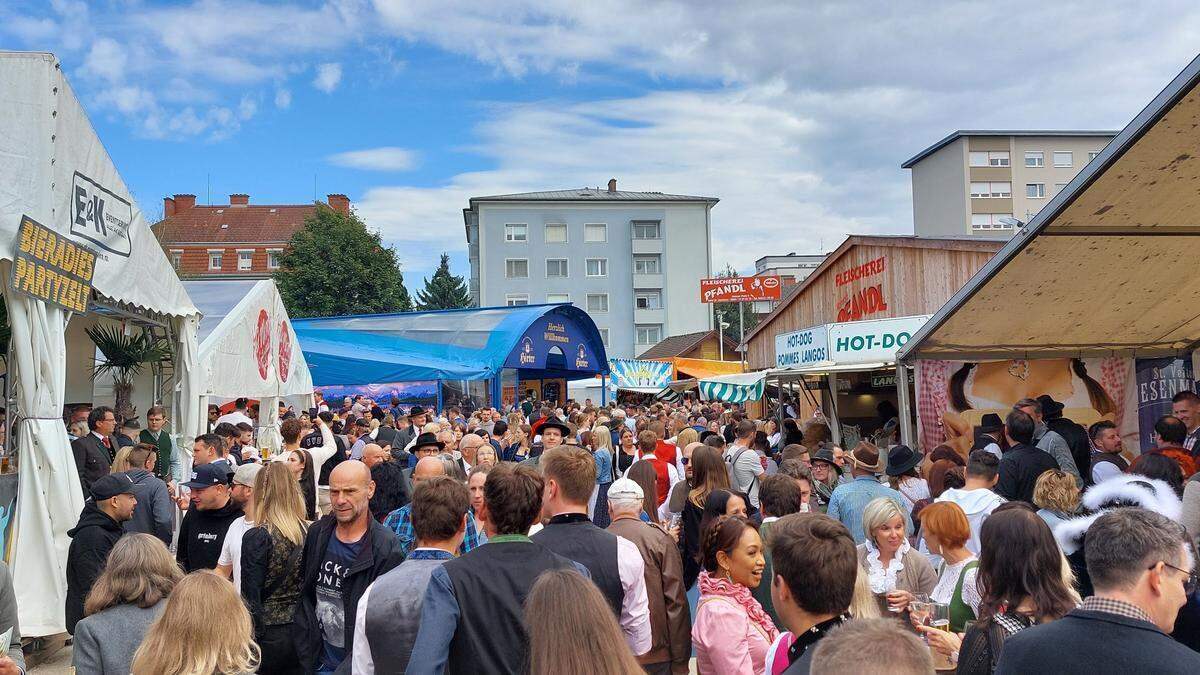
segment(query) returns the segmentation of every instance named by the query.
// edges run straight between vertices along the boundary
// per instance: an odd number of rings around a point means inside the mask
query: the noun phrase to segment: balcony
[[[663,239],[632,239],[632,253],[636,255],[639,254],[663,254]]]
[[[664,287],[664,278],[662,274],[635,274],[633,276],[633,287],[639,289],[660,289]]]
[[[634,309],[634,324],[665,324],[665,310],[661,309]]]

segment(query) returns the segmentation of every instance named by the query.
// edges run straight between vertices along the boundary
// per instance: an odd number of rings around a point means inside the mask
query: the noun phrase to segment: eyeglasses
[[[1183,583],[1183,587],[1186,595],[1190,596],[1196,591],[1198,583],[1200,583],[1200,576],[1194,571],[1188,571],[1178,567],[1162,561],[1164,566],[1183,573],[1187,575]],[[1154,569],[1155,565],[1151,565],[1148,569]]]

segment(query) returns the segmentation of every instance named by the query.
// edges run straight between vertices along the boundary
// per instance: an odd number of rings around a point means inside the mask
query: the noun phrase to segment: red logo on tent
[[[271,328],[267,312],[263,309],[259,312],[256,330],[254,335],[253,344],[259,374],[262,379],[266,380],[268,371],[271,343]]]
[[[290,369],[290,364],[292,356],[292,346],[287,321],[281,321],[279,325],[279,342],[278,346],[279,356],[279,362],[278,367],[281,380],[286,382],[288,378]]]

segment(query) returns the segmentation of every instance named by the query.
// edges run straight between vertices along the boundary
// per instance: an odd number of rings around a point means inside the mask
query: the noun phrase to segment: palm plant
[[[137,415],[131,404],[134,379],[141,373],[144,365],[169,359],[172,352],[166,340],[158,339],[147,332],[137,332],[126,336],[121,326],[96,324],[84,330],[106,359],[93,367],[92,379],[108,372],[113,378],[113,390],[115,398],[115,410],[118,416],[123,419]]]

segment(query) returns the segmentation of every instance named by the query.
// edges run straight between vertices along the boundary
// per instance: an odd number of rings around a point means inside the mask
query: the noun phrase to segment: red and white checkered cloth
[[[916,361],[916,391],[918,423],[918,442],[921,448],[928,450],[945,441],[946,437],[942,422],[942,416],[948,407],[948,397],[947,386],[950,375],[962,365],[958,362],[928,360]]]

